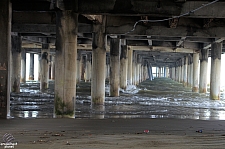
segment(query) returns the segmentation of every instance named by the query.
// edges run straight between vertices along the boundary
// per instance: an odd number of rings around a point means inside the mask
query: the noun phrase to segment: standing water
[[[183,87],[183,85],[168,78],[155,78],[153,81],[147,80],[137,86],[128,86],[126,90],[120,90],[120,97],[109,97],[109,86],[106,82],[106,91],[105,106],[91,106],[91,84],[89,83],[82,82],[77,85],[76,112],[76,118],[167,118],[190,119],[213,120],[225,120],[225,99],[222,93],[221,96],[221,100],[216,101],[209,99],[209,93],[203,94],[193,93],[190,88]],[[44,93],[39,92],[39,83],[35,82],[30,82],[21,85],[21,94],[11,94],[11,116],[17,118],[53,118],[54,96],[54,82],[50,82],[50,89]]]

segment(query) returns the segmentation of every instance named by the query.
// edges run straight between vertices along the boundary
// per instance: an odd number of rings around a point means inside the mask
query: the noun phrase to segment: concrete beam
[[[215,39],[214,43],[220,43],[225,40],[225,38],[220,38],[216,40]],[[209,44],[207,45],[203,48],[205,50],[211,48],[211,44]]]
[[[55,34],[56,32],[56,26],[53,24],[13,24],[12,27],[12,32],[25,33],[46,33]],[[85,24],[78,24],[78,32],[81,33],[91,33],[93,31],[92,26],[93,25]]]
[[[12,22],[18,24],[55,24],[56,22],[56,16],[55,12],[39,12],[35,11],[34,13],[34,11],[32,12],[16,11],[17,12],[13,12],[12,17]]]
[[[215,38],[220,38],[225,37],[225,33],[224,31],[225,27],[212,27],[205,29],[207,28],[199,28],[191,27],[185,26],[187,27],[179,26],[176,28],[169,28],[165,26],[152,26],[148,28],[148,27],[140,25],[137,25],[134,31],[129,33],[129,35],[138,35],[147,36],[145,35],[154,36],[159,36],[178,37],[188,37]],[[127,24],[125,25],[119,26],[117,27],[113,26],[109,26],[106,28],[107,34],[113,34],[124,35],[133,29],[133,24]]]
[[[141,16],[143,15],[158,16],[165,17],[178,16],[185,13],[189,12],[210,2],[205,1],[186,1],[182,3],[182,5],[173,0],[162,1],[161,0],[159,4],[158,1],[149,1],[137,0],[133,1],[127,0],[106,0],[108,1],[101,0],[97,0],[93,1],[92,0],[88,0],[84,1],[79,1],[77,4],[76,1],[68,1],[60,4],[63,6],[59,6],[59,8],[70,9],[77,11],[80,13],[85,14],[106,14],[129,15],[137,15]],[[225,4],[224,2],[218,2],[206,7],[199,10],[194,13],[190,13],[187,17],[206,18],[224,18],[225,14],[225,11],[222,11]]]
[[[196,53],[196,51],[192,49],[184,48],[175,48],[177,49],[169,47],[157,46],[151,46],[153,47],[145,46],[132,46],[134,50],[141,51],[150,51],[154,52],[152,51],[163,52],[167,52],[182,53]]]

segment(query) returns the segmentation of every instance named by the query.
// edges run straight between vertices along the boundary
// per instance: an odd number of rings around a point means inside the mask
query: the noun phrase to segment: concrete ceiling
[[[41,52],[37,49],[40,49],[43,43],[51,43],[51,48],[54,49],[56,36],[56,11],[65,10],[71,10],[79,14],[78,39],[78,49],[83,50],[91,50],[93,23],[98,20],[100,15],[107,15],[106,30],[109,40],[116,37],[125,40],[128,46],[132,46],[136,53],[141,56],[144,60],[148,60],[154,66],[173,66],[183,57],[193,53],[198,52],[202,49],[210,49],[213,42],[223,42],[225,35],[225,10],[224,8],[225,4],[224,0],[217,1],[209,6],[203,7],[213,1],[191,0],[107,0],[25,0],[11,0],[13,9],[12,18],[12,33],[20,33],[23,37],[23,47],[27,49],[27,50]],[[186,16],[178,17],[175,16],[181,16],[182,14],[186,14]],[[196,10],[201,7],[203,8]]]

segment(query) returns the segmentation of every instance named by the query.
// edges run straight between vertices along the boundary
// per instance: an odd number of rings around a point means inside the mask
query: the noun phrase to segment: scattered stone
[[[67,141],[66,145],[70,145],[71,144]]]

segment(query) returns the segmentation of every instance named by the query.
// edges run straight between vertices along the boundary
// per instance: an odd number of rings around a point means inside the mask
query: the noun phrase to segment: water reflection
[[[206,94],[192,93],[191,88],[184,88],[182,84],[178,83],[167,78],[157,78],[152,81],[146,81],[137,86],[129,86],[126,91],[120,89],[120,97],[108,97],[108,89],[106,93],[105,105],[95,106],[91,104],[90,87],[91,87],[90,83],[86,83],[82,82],[78,84],[76,102],[76,118],[92,118],[96,119],[111,118],[167,118],[190,119],[213,120],[225,120],[225,103],[224,94],[221,94],[221,100],[217,101],[211,100],[209,98],[209,93]],[[31,83],[29,84],[25,84],[21,88],[22,92],[19,96],[12,94],[11,109],[12,116],[16,117],[31,118],[53,118],[54,93],[52,89],[44,93],[39,92],[39,83]],[[109,87],[106,83],[106,87],[109,88]]]

